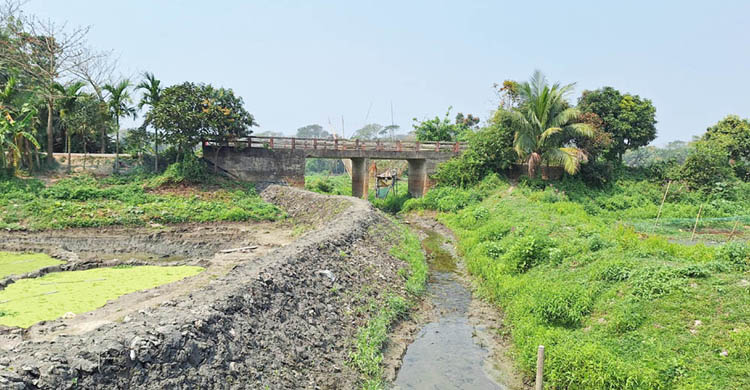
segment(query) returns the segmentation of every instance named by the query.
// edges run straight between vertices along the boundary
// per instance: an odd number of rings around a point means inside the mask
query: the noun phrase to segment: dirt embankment
[[[262,193],[264,197],[286,209],[296,222],[307,224],[312,230],[287,245],[268,249],[264,255],[238,259],[226,273],[219,272],[191,291],[180,290],[161,301],[154,301],[118,321],[108,321],[91,329],[68,328],[56,333],[26,334],[27,339],[8,351],[0,351],[0,388],[37,389],[92,388],[170,389],[175,388],[242,389],[246,388],[291,389],[347,389],[356,387],[357,373],[346,364],[357,327],[367,320],[364,306],[403,284],[397,271],[405,265],[387,253],[392,242],[382,233],[390,230],[390,222],[366,202],[352,198],[323,196],[294,189],[271,186]],[[150,241],[177,248],[190,247],[204,262],[217,259],[216,251],[229,245],[244,244],[256,231],[241,232],[242,225],[238,223],[230,233],[210,235],[210,240],[199,239],[194,230],[164,234],[159,239]],[[85,253],[89,247],[77,247],[64,237],[54,238],[48,233],[16,235],[18,245],[33,240],[66,246],[68,252]],[[91,241],[92,245],[106,245],[108,232],[98,231],[100,241]],[[132,240],[137,241],[149,233],[134,231]],[[162,255],[180,255],[176,250],[167,250]],[[248,228],[267,229],[249,223]]]

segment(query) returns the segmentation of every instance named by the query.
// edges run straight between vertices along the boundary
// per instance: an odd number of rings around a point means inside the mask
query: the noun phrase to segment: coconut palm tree
[[[136,86],[136,89],[140,89],[144,91],[141,99],[138,105],[139,109],[142,109],[146,105],[153,107],[159,102],[162,89],[160,85],[160,80],[156,79],[152,73],[146,72],[144,74],[144,80]],[[158,171],[158,143],[159,141],[158,128],[154,127],[154,155],[155,159],[154,164],[154,172]],[[152,125],[147,117],[146,121],[144,122],[144,126]]]
[[[120,125],[119,119],[122,117],[136,117],[136,109],[132,105],[132,99],[128,90],[132,84],[126,78],[115,85],[107,84],[103,87],[109,94],[107,103],[111,114],[115,122],[116,132],[116,144],[115,167],[116,172],[119,168],[119,141]]]
[[[543,74],[539,71],[535,71],[530,80],[519,85],[519,93],[522,103],[510,113],[512,128],[515,132],[514,141],[514,148],[519,157],[528,165],[528,172],[530,177],[534,177],[538,166],[543,163],[555,166],[561,166],[570,174],[576,174],[581,164],[587,161],[585,153],[579,149],[571,146],[565,147],[565,141],[572,135],[578,135],[588,137],[593,136],[593,129],[589,124],[574,122],[581,115],[576,107],[570,107],[565,98],[571,91],[575,84],[561,85],[557,83],[550,85]]]
[[[71,169],[71,137],[70,130],[66,124],[66,119],[72,112],[75,108],[77,99],[83,94],[82,89],[85,85],[85,82],[78,81],[67,86],[57,83],[54,88],[59,91],[60,95],[56,102],[58,104],[60,117],[65,136],[68,158],[68,173]]]

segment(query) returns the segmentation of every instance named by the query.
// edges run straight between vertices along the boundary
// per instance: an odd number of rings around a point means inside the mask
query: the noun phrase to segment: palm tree
[[[160,100],[162,88],[160,86],[160,80],[156,79],[152,73],[146,72],[144,74],[144,80],[136,86],[136,89],[140,89],[144,91],[143,95],[138,105],[139,109],[141,109],[146,105],[147,105],[153,108]],[[155,159],[154,164],[154,172],[158,171],[158,129],[154,126],[154,155]],[[144,126],[149,126],[148,116],[145,123],[144,121]]]
[[[82,95],[82,89],[86,84],[80,81],[66,86],[56,83],[55,88],[60,94],[60,98],[57,100],[62,127],[64,128],[68,159],[68,172],[71,172],[71,135],[67,125],[65,125],[66,119],[72,112],[75,108],[77,99]]]
[[[102,88],[109,93],[108,101],[107,103],[109,107],[110,113],[115,121],[116,133],[116,146],[115,167],[115,171],[119,171],[119,133],[120,131],[119,118],[130,116],[134,118],[136,117],[136,111],[135,107],[131,106],[132,100],[128,89],[131,85],[130,81],[126,79],[115,85],[107,84]]]
[[[519,157],[528,165],[528,172],[530,177],[534,177],[538,166],[542,163],[549,165],[561,166],[570,174],[575,174],[579,169],[581,163],[587,161],[585,153],[577,148],[564,146],[566,140],[572,135],[578,135],[588,137],[593,136],[593,128],[586,123],[573,123],[580,115],[580,111],[574,107],[570,107],[565,99],[566,95],[571,92],[575,84],[561,85],[557,83],[550,86],[545,77],[540,71],[535,71],[530,80],[519,85],[519,92],[522,103],[510,113],[512,127],[515,132],[514,141],[514,148]]]

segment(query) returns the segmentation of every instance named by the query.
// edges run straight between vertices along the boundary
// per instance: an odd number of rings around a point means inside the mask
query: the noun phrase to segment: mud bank
[[[61,332],[53,338],[25,340],[8,351],[0,351],[0,388],[28,389],[111,388],[153,389],[172,388],[241,389],[247,388],[274,389],[355,389],[358,376],[346,363],[357,328],[368,320],[366,311],[358,309],[390,292],[399,293],[404,280],[397,273],[405,264],[387,254],[392,243],[386,233],[392,224],[365,201],[344,197],[330,197],[272,185],[262,193],[264,198],[284,208],[295,220],[308,224],[312,229],[293,242],[247,261],[238,262],[226,274],[216,277],[193,291],[184,291],[157,305],[146,307],[128,315],[119,322],[111,322],[80,333]],[[207,255],[216,249],[214,240],[196,246],[187,239],[182,244]],[[43,242],[51,233],[42,233],[40,237],[29,233],[24,242]],[[71,241],[60,238],[59,243],[73,249]],[[215,240],[224,244],[233,241],[219,235]],[[175,242],[165,239],[160,241],[172,246]]]

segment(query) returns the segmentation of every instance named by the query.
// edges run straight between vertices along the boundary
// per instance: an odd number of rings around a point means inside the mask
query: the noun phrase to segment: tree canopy
[[[147,115],[148,121],[158,128],[163,130],[167,135],[179,148],[183,152],[189,151],[203,139],[225,140],[237,137],[244,137],[251,133],[250,127],[257,126],[253,116],[244,109],[242,98],[235,96],[231,89],[215,88],[209,84],[198,84],[186,82],[181,84],[168,87],[163,90],[159,101]]]
[[[622,156],[627,151],[647,145],[656,138],[655,117],[655,108],[650,100],[641,98],[637,95],[625,94],[611,87],[605,87],[592,91],[584,91],[578,102],[578,106],[582,112],[594,113],[600,117],[603,123],[602,129],[611,135],[612,143],[604,152],[604,156],[607,160],[622,162]]]

